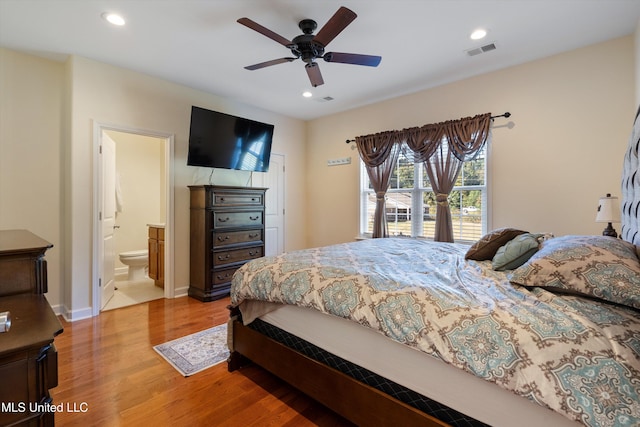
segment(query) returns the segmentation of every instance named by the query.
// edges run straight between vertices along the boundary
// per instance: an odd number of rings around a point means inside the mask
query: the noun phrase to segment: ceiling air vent
[[[317,98],[317,101],[320,102],[326,102],[334,100],[334,98],[330,96],[328,96],[321,98]]]
[[[466,52],[468,56],[474,56],[491,51],[496,49],[496,47],[495,43],[491,43],[477,48],[470,49],[465,51]]]

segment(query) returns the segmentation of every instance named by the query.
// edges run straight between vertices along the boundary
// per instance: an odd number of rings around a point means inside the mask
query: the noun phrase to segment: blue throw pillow
[[[492,260],[493,269],[498,271],[511,270],[518,268],[531,258],[539,249],[540,241],[543,234],[524,233],[514,238],[499,248]]]

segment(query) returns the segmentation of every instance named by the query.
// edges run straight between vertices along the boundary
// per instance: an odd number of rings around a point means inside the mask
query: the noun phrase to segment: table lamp
[[[596,218],[596,222],[600,222],[609,223],[602,233],[604,236],[619,237],[612,225],[613,222],[620,222],[621,218],[620,207],[617,197],[612,197],[610,193],[605,196],[600,198]]]

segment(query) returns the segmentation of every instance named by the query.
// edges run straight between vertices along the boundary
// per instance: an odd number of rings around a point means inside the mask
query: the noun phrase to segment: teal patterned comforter
[[[231,291],[232,304],[238,306],[245,300],[258,300],[303,306],[348,319],[380,332],[390,338],[426,353],[589,426],[640,426],[640,314],[636,311],[575,296],[560,296],[538,288],[530,290],[509,283],[507,273],[492,271],[490,261],[479,262],[463,260],[468,246],[403,238],[369,240],[293,252],[274,257],[260,258],[244,265],[234,276]]]

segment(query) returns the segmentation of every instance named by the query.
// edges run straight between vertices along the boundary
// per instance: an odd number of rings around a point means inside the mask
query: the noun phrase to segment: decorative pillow
[[[478,260],[478,261],[487,260],[491,260],[494,256],[499,248],[517,236],[528,232],[512,228],[501,228],[492,231],[473,244],[465,254],[465,259]]]
[[[543,242],[539,251],[532,256],[525,264],[513,271],[510,282],[530,287],[542,287],[552,290],[581,294],[640,309],[640,261],[632,244],[612,237],[600,236],[562,236]]]
[[[537,234],[525,233],[516,237],[499,248],[492,260],[493,269],[498,271],[511,270],[518,268],[528,260],[533,255],[538,251],[543,234]]]

